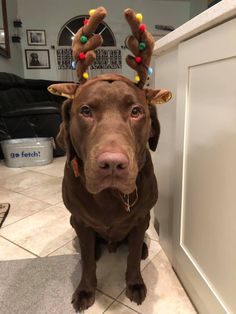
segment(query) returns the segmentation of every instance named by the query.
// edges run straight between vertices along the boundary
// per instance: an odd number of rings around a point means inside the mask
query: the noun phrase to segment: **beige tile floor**
[[[9,202],[11,206],[10,212],[0,232],[0,260],[10,260],[70,254],[78,254],[78,260],[80,256],[76,249],[75,235],[69,223],[69,214],[63,205],[60,191],[65,157],[54,159],[53,163],[45,166],[24,168],[7,168],[2,161],[0,165],[0,202]],[[85,313],[130,314],[134,313],[151,314],[187,314],[196,313],[187,296],[172,269],[159,243],[157,234],[152,224],[147,232],[146,238],[149,248],[149,256],[141,265],[142,273],[148,289],[148,294],[144,303],[140,307],[128,300],[125,296],[124,276],[126,263],[127,248],[123,245],[116,254],[109,254],[105,249],[97,267],[98,287],[95,304]]]

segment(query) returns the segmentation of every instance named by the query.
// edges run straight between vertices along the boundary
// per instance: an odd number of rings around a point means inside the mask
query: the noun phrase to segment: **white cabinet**
[[[159,109],[161,123],[165,127],[172,124],[171,135],[164,135],[164,139],[160,144],[160,156],[156,157],[158,172],[160,169],[160,198],[161,204],[158,205],[161,242],[165,248],[179,277],[196,307],[200,313],[236,313],[236,18],[209,30],[179,45],[175,58],[177,70],[173,76],[177,78],[174,85],[172,76],[170,83],[174,88],[174,99],[172,103],[173,109]],[[161,77],[164,58],[168,58],[168,54],[157,59]],[[170,88],[168,82],[163,86],[163,79],[157,77],[157,86]],[[165,181],[162,166],[165,170],[166,164],[169,170],[166,174],[172,177]],[[175,140],[171,144],[166,145],[167,138]],[[172,112],[169,118],[165,115],[168,110]],[[166,220],[164,210],[169,214]],[[173,154],[171,161],[168,152]],[[165,185],[162,191],[161,182]],[[164,80],[168,76],[164,73]],[[165,161],[169,160],[168,166]]]

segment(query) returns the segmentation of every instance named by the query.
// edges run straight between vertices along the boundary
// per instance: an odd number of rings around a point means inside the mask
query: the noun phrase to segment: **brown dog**
[[[157,184],[147,143],[154,152],[158,142],[160,129],[155,106],[149,102],[164,101],[169,92],[162,90],[142,90],[126,78],[118,75],[104,75],[89,81],[75,90],[71,89],[75,96],[73,100],[67,100],[63,106],[63,121],[57,141],[63,146],[67,153],[67,162],[65,169],[63,183],[63,199],[66,206],[71,213],[71,223],[77,233],[80,243],[83,269],[81,281],[73,297],[73,304],[76,310],[84,310],[93,304],[95,299],[96,279],[96,238],[100,237],[106,240],[111,251],[115,249],[117,244],[124,240],[128,240],[129,253],[127,262],[126,281],[127,285],[126,294],[131,301],[141,304],[146,295],[146,288],[140,272],[140,265],[141,257],[147,257],[147,248],[143,241],[145,232],[149,225],[150,211],[156,202],[158,197]]]
[[[143,242],[145,231],[149,226],[150,211],[156,202],[158,197],[157,184],[147,143],[153,152],[157,146],[160,130],[155,105],[168,101],[171,97],[171,92],[164,90],[152,90],[143,88],[148,75],[147,70],[149,66],[154,45],[154,39],[145,29],[144,25],[140,24],[140,15],[136,16],[134,11],[130,9],[125,10],[125,16],[131,28],[133,35],[129,37],[128,43],[136,58],[132,56],[127,56],[127,62],[139,75],[136,83],[120,75],[111,74],[101,75],[86,82],[88,75],[85,71],[96,57],[94,49],[102,44],[102,37],[98,34],[94,34],[97,27],[106,15],[106,11],[103,7],[96,9],[82,28],[78,30],[73,41],[73,56],[77,63],[77,73],[81,84],[58,84],[50,86],[49,90],[53,93],[65,96],[70,99],[64,103],[62,110],[63,121],[58,138],[58,142],[66,150],[67,156],[62,189],[64,202],[67,208],[71,213],[71,223],[79,238],[83,266],[81,281],[73,296],[72,302],[76,311],[85,310],[95,302],[95,290],[97,285],[96,272],[96,261],[99,252],[98,245],[101,238],[107,242],[109,251],[115,251],[119,243],[127,240],[129,250],[126,274],[126,295],[132,301],[141,304],[145,298],[147,291],[140,272],[140,264],[141,258],[146,258],[148,254],[147,245]]]

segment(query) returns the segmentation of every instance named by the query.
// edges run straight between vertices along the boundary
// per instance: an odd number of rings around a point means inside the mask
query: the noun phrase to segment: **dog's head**
[[[128,55],[126,60],[129,66],[137,72],[135,83],[123,76],[113,74],[101,75],[89,81],[86,70],[96,58],[95,49],[102,44],[102,34],[95,34],[97,27],[106,15],[106,10],[101,7],[92,12],[90,19],[86,20],[85,24],[75,35],[72,45],[73,56],[77,63],[76,68],[80,84],[57,84],[49,87],[49,92],[67,97],[71,100],[66,101],[63,106],[63,121],[57,141],[66,149],[69,164],[76,156],[82,164],[84,177],[87,189],[92,193],[98,193],[107,188],[117,189],[123,193],[130,194],[135,188],[137,174],[144,164],[146,156],[146,148],[148,141],[151,150],[155,150],[158,142],[160,127],[155,108],[155,104],[168,101],[171,97],[171,92],[164,90],[153,90],[143,88],[150,71],[149,67],[154,44],[154,39],[150,33],[146,31],[146,26],[142,23],[142,16],[127,8],[124,13],[126,19],[131,28],[132,34],[128,39],[127,43],[131,51],[135,56]]]
[[[103,75],[89,81],[81,86],[74,84],[61,84],[51,86],[51,89],[72,99],[65,102],[62,109],[63,121],[60,132],[58,136],[58,143],[66,150],[69,163],[76,155],[83,163],[84,173],[87,189],[92,193],[97,193],[107,188],[112,188],[117,189],[126,194],[131,193],[135,188],[135,184],[138,172],[142,167],[145,162],[146,152],[146,147],[148,142],[151,150],[155,150],[157,145],[160,131],[160,127],[156,112],[155,104],[167,101],[170,97],[170,92],[163,90],[140,89],[132,82],[121,75]]]

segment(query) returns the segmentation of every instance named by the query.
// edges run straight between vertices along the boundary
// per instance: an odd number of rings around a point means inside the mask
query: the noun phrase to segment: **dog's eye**
[[[86,105],[81,107],[79,113],[80,111],[80,115],[81,114],[85,117],[92,117],[92,109],[88,106]]]
[[[139,106],[134,106],[131,111],[131,117],[133,118],[137,118],[144,113],[143,112],[143,111],[141,107]]]

